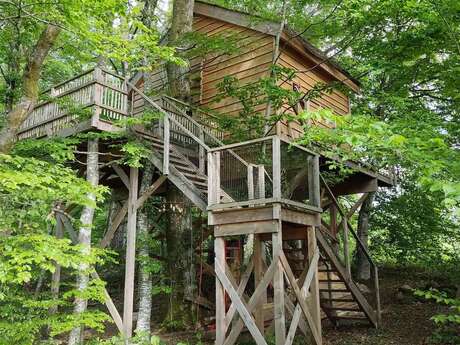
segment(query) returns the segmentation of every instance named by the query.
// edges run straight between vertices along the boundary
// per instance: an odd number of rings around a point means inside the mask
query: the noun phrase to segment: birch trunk
[[[372,209],[372,205],[375,198],[375,192],[371,192],[368,196],[364,201],[360,209],[358,219],[358,225],[357,229],[358,235],[365,247],[368,248],[368,241],[369,221],[370,213]],[[369,280],[371,276],[370,268],[370,264],[364,252],[357,246],[357,276],[358,280]]]
[[[138,211],[137,227],[138,237],[138,258],[139,262],[138,285],[139,306],[137,323],[136,326],[136,332],[146,336],[146,338],[150,338],[150,326],[152,303],[152,277],[149,271],[149,259],[150,255],[149,240],[149,233],[150,223],[146,207],[144,207]],[[154,170],[153,166],[150,162],[146,162],[144,166],[144,170],[140,188],[140,194],[143,194],[151,184]]]
[[[80,219],[80,227],[78,237],[78,242],[82,247],[82,253],[85,255],[90,255],[91,249],[91,232],[95,210],[94,206],[84,206]],[[98,139],[88,139],[87,172],[87,181],[93,186],[97,186],[99,178],[98,163]],[[79,272],[77,276],[77,289],[81,291],[85,290],[88,286],[89,280],[88,270],[89,268],[87,264],[83,263],[79,265]],[[73,329],[70,333],[68,345],[73,345],[82,343],[83,327],[80,326]],[[87,307],[87,300],[79,298],[76,298],[74,304],[74,314],[81,314],[85,312]],[[95,193],[88,193],[87,198],[95,203],[96,197]]]

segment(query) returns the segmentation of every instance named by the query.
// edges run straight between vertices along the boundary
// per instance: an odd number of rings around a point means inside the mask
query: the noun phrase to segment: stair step
[[[178,171],[180,171],[183,175],[192,180],[196,180],[207,183],[207,178],[204,176],[192,173],[192,172],[181,171],[180,167],[179,169],[178,167]]]
[[[341,311],[358,312],[362,312],[362,310],[358,308],[340,307],[331,307],[322,305],[321,308],[329,310],[337,311]]]
[[[351,293],[350,290],[346,289],[319,289],[320,292],[346,292]]]
[[[369,319],[365,316],[361,316],[363,317],[357,316],[348,316],[342,315],[344,316],[331,316],[331,318],[335,320],[335,319],[352,320],[361,320],[366,321]]]
[[[330,279],[320,279],[319,282],[322,283],[346,283],[343,280],[339,279],[340,280]]]
[[[352,302],[356,303],[357,302],[353,299],[337,298],[331,298],[323,297],[319,300],[325,302]]]
[[[338,272],[336,270],[330,269],[320,269],[317,271],[322,272]]]

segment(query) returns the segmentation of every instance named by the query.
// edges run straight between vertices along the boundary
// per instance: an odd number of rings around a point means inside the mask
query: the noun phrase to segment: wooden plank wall
[[[264,34],[248,28],[231,24],[212,18],[196,15],[194,21],[194,30],[203,33],[210,37],[217,36],[232,37],[228,40],[237,44],[238,52],[231,55],[225,54],[212,56],[208,56],[202,63],[201,85],[202,92],[200,102],[201,105],[223,114],[236,115],[242,108],[241,104],[237,99],[231,98],[226,98],[216,103],[214,98],[219,95],[218,84],[222,81],[225,76],[232,76],[237,78],[242,86],[258,81],[260,78],[268,76],[269,72],[269,67],[272,61],[273,41],[273,37]],[[263,110],[266,106],[262,106],[255,110]]]
[[[272,60],[274,37],[248,28],[228,23],[217,19],[195,14],[193,29],[210,37],[222,36],[229,37],[229,43],[237,37],[239,52],[232,54],[215,54],[204,59],[194,58],[191,62],[192,98],[194,103],[218,112],[224,114],[237,116],[242,109],[241,101],[228,97],[216,102],[219,95],[218,84],[227,76],[236,77],[242,86],[253,83],[269,75],[269,70]],[[324,108],[330,109],[337,114],[348,114],[350,110],[348,96],[336,90],[308,103],[309,109],[314,110]],[[306,71],[313,66],[313,62],[292,49],[282,44],[282,51],[277,64],[300,71]],[[308,91],[318,82],[326,83],[332,81],[332,77],[322,72],[317,70],[297,74],[293,81],[300,86],[302,92]],[[302,125],[295,120],[288,123],[284,120],[278,124],[276,130],[279,135],[288,140],[298,138],[302,133]],[[164,90],[167,83],[166,69],[162,66],[152,74],[152,86],[154,90]],[[143,99],[135,100],[135,109],[141,109]],[[292,90],[292,82],[284,82],[282,86]],[[255,111],[265,111],[265,105],[260,105]],[[281,111],[288,108],[287,104]],[[288,111],[293,114],[292,110]]]
[[[315,70],[310,70],[314,65],[313,63],[294,51],[288,48],[284,48],[278,60],[278,65],[299,71],[306,71],[297,73],[292,82],[284,82],[282,86],[291,90],[294,83],[300,86],[300,92],[306,92],[312,89],[316,83],[328,83],[334,80],[330,76],[320,72],[317,67]],[[308,105],[308,110],[331,109],[335,114],[344,115],[350,112],[348,96],[337,90],[333,90],[332,93],[324,93],[322,97],[310,101]],[[303,132],[301,124],[296,121],[290,121],[282,120],[277,127],[277,133],[285,139],[297,139]],[[285,105],[281,111],[285,111],[294,114],[293,110],[288,110],[289,106]],[[317,125],[331,126],[331,124],[317,123]]]

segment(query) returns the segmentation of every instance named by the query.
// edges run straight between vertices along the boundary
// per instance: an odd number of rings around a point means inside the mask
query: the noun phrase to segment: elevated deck
[[[124,128],[123,119],[142,114],[146,108],[161,114],[148,128],[140,127],[132,128],[137,135],[147,140],[151,148],[150,161],[154,165],[157,179],[145,193],[130,207],[135,210],[167,180],[178,188],[198,208],[208,213],[208,224],[213,227],[215,240],[216,308],[216,345],[233,344],[245,325],[259,344],[267,344],[264,337],[267,297],[271,297],[277,345],[291,344],[298,327],[306,335],[312,333],[316,344],[321,344],[321,309],[330,320],[361,318],[377,326],[380,315],[377,268],[358,237],[351,229],[348,213],[342,212],[333,187],[341,194],[368,191],[378,188],[379,177],[356,167],[357,174],[351,176],[354,184],[344,182],[340,185],[329,187],[320,177],[325,158],[307,149],[273,136],[227,145],[221,142],[225,135],[213,122],[212,116],[181,102],[166,96],[149,97],[125,79],[99,68],[95,68],[56,86],[47,92],[21,128],[18,136],[19,140],[49,136],[66,136],[90,130],[118,131]],[[376,293],[375,304],[371,305],[352,277],[348,239],[351,232],[358,247],[365,252],[372,266]],[[246,237],[246,243],[253,244],[253,256],[246,268],[248,273],[237,283],[226,264],[225,251],[225,238]],[[337,231],[324,231],[323,208],[332,205],[341,210],[343,232],[343,258],[338,249]],[[125,169],[109,162],[104,167],[111,170],[109,176],[118,175],[121,187],[126,186],[130,195],[137,194],[138,168],[130,168],[129,177]],[[117,214],[115,225],[106,234],[102,242],[108,244],[127,213],[131,221],[130,233],[135,233],[135,212],[128,213],[127,203]],[[255,289],[251,298],[247,300],[243,292],[254,268]],[[233,304],[225,311],[225,294],[229,295]],[[271,263],[264,261],[264,252],[270,252]],[[237,311],[241,315],[241,320],[232,320]],[[301,255],[290,255],[296,250],[301,251]],[[289,331],[286,328],[286,320],[290,321]],[[132,281],[124,284],[132,289]],[[292,317],[285,317],[286,310]]]

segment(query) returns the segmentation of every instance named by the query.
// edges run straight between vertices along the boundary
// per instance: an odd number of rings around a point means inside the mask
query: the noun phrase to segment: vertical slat
[[[225,291],[223,286],[220,281],[216,276],[215,284],[216,284],[216,324],[216,338],[215,345],[223,345],[225,340],[225,330],[227,329],[225,321]],[[215,261],[216,265],[219,264],[225,271],[225,245],[223,237],[216,237],[214,243],[215,257]]]
[[[247,180],[248,196],[248,200],[250,200],[254,199],[254,165],[252,164],[248,164],[247,169]]]
[[[214,204],[213,195],[214,197],[214,183],[213,181],[215,177],[214,163],[213,158],[214,157],[212,152],[209,152],[207,155],[208,185],[207,189],[208,193],[208,206],[210,206]]]
[[[219,151],[213,153],[213,175],[214,173],[213,182],[214,186],[213,187],[213,194],[214,192],[213,200],[213,204],[217,204],[220,203],[220,187],[221,183],[220,174],[220,166],[221,166],[220,162],[220,158],[221,156]]]
[[[135,255],[136,233],[136,222],[137,214],[136,203],[138,196],[138,168],[131,167],[130,170],[129,182],[130,188],[129,187],[128,207],[127,234],[125,274],[124,299],[123,320],[124,334],[128,340],[132,335],[133,311],[135,266]]]
[[[203,146],[201,145],[199,145],[199,171],[202,173],[206,172],[205,171],[205,164],[206,152]],[[205,142],[205,136],[204,131],[201,127],[199,130],[199,139],[203,142]]]
[[[257,197],[261,199],[265,198],[265,169],[264,165],[259,165],[258,167],[257,165],[258,183],[258,195]]]
[[[312,206],[320,207],[320,191],[319,168],[319,156],[310,156],[308,159],[308,181],[309,201]]]
[[[170,135],[170,125],[169,116],[166,112],[163,119],[164,127],[163,140],[164,144],[163,153],[163,174],[168,176],[169,172],[169,167]]]
[[[278,136],[274,136],[272,142],[273,146],[272,150],[273,154],[272,165],[273,163],[273,198],[278,199],[282,198],[281,197],[281,156],[280,143],[280,139]]]
[[[284,291],[284,284],[283,269],[280,261],[276,262],[276,267],[273,279],[274,297],[274,312],[275,334],[275,345],[284,345],[286,336],[285,312]],[[281,224],[278,220],[278,231],[272,234],[272,250],[273,260],[278,260],[280,254],[283,250],[282,247],[282,233]]]

